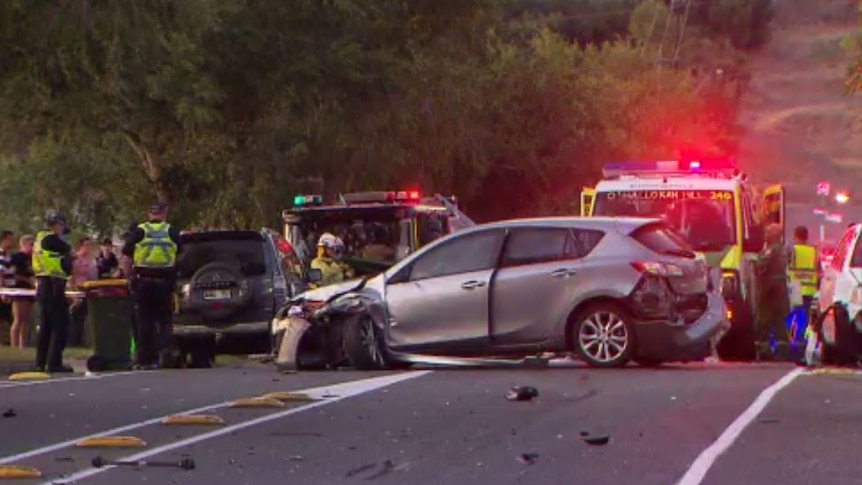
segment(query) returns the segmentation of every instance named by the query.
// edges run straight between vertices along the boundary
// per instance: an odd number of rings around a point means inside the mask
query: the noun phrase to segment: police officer
[[[62,362],[70,322],[69,305],[65,294],[67,282],[72,272],[72,247],[66,240],[69,230],[65,216],[58,211],[50,211],[47,217],[47,229],[37,233],[32,256],[32,265],[36,280],[36,298],[40,308],[40,318],[36,357],[36,369],[51,373],[72,372],[72,368]]]
[[[123,249],[123,254],[132,259],[133,266],[131,284],[136,310],[135,324],[137,328],[135,332],[137,341],[135,361],[135,370],[149,370],[168,365],[168,361],[172,334],[172,297],[176,282],[175,264],[180,247],[179,231],[166,222],[167,208],[162,204],[155,204],[149,207],[148,221],[137,225],[130,233]]]
[[[318,239],[318,255],[310,264],[311,269],[318,269],[321,273],[321,279],[317,282],[315,286],[324,286],[335,283],[341,282],[354,276],[352,268],[340,260],[344,246],[342,241],[336,236],[330,233],[325,233]]]
[[[765,230],[765,247],[755,261],[755,265],[758,284],[758,308],[756,326],[756,346],[759,359],[769,359],[773,357],[777,357],[782,360],[789,359],[789,347],[787,330],[785,326],[785,319],[790,311],[788,288],[787,261],[785,249],[782,244],[783,228],[777,224],[769,224]],[[770,333],[775,340],[777,355],[773,355],[770,343]]]

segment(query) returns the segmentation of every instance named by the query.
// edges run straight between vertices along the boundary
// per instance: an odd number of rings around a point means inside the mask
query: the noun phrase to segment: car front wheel
[[[604,368],[619,367],[625,366],[629,362],[634,351],[635,344],[634,329],[630,318],[624,310],[617,305],[610,303],[602,303],[590,307],[580,314],[573,333],[575,347],[577,354],[591,366]]]
[[[350,318],[344,325],[344,348],[351,366],[358,370],[381,370],[390,368],[379,332],[377,327],[368,315],[361,315]]]

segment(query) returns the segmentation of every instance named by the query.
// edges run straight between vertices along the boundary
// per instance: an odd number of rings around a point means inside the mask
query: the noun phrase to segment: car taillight
[[[663,262],[637,261],[631,263],[632,267],[641,273],[655,275],[655,276],[670,277],[683,276],[684,274],[681,268],[675,264]]]

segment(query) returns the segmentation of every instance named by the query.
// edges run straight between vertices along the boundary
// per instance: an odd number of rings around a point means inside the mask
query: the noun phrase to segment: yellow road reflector
[[[0,466],[0,480],[5,479],[30,479],[42,477],[42,473],[38,469],[24,466],[8,465]]]
[[[284,402],[289,401],[314,401],[314,399],[308,395],[303,393],[285,392],[274,392],[263,395],[258,399],[269,399],[276,400]]]
[[[146,442],[137,437],[127,436],[108,436],[106,437],[96,437],[88,438],[80,441],[75,445],[78,447],[104,447],[127,448],[147,447]]]
[[[213,415],[179,415],[175,416],[166,417],[162,422],[163,424],[172,425],[221,425],[225,424],[221,417]]]
[[[50,379],[50,374],[42,372],[20,372],[11,375],[8,379],[11,381],[22,381],[45,380]]]
[[[819,368],[812,371],[812,374],[819,375],[854,375],[858,373],[858,372],[851,369],[837,368]]]
[[[266,398],[251,398],[249,399],[241,399],[234,401],[231,405],[231,407],[236,408],[259,407],[283,407],[284,403],[279,400]]]

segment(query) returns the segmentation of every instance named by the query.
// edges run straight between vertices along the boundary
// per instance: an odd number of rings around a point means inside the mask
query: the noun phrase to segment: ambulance
[[[755,354],[754,334],[756,282],[752,260],[764,246],[764,227],[773,222],[785,226],[785,192],[781,185],[770,186],[758,194],[746,175],[740,172],[733,161],[728,159],[693,160],[609,163],[604,167],[602,180],[594,187],[584,188],[581,194],[581,216],[632,216],[661,218],[670,223],[711,266],[722,268],[722,292],[732,327],[718,345],[719,356],[725,360],[752,360]]]

